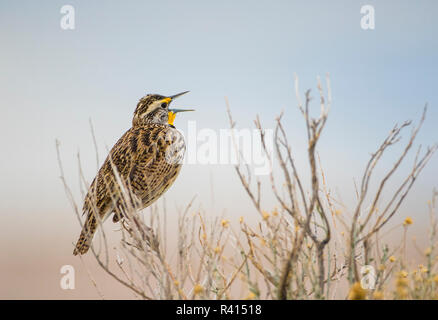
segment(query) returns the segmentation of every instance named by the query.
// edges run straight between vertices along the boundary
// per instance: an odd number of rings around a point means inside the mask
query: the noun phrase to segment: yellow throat
[[[175,113],[171,111],[169,111],[168,114],[168,124],[170,125],[174,125],[174,121],[176,117],[176,113]]]

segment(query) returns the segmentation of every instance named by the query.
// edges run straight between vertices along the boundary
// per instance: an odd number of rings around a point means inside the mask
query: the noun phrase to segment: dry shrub
[[[408,267],[404,257],[407,230],[413,219],[409,218],[404,221],[401,245],[393,249],[381,244],[382,230],[399,210],[420,173],[438,148],[436,144],[422,152],[418,147],[411,169],[396,188],[388,191],[387,182],[397,172],[411,150],[426,115],[426,106],[418,125],[413,128],[408,141],[392,167],[382,177],[374,177],[374,170],[389,147],[399,142],[401,132],[412,126],[410,121],[394,127],[368,161],[357,191],[357,204],[352,212],[344,212],[344,207],[329,191],[317,154],[317,145],[326,123],[331,103],[330,83],[327,76],[327,100],[319,78],[318,83],[320,114],[316,119],[310,116],[310,90],[306,91],[303,103],[300,97],[297,78],[295,86],[299,109],[305,121],[307,133],[307,158],[310,169],[310,190],[306,190],[302,175],[296,168],[293,151],[282,123],[283,113],[276,120],[273,155],[266,146],[264,129],[259,118],[255,120],[264,151],[272,168],[277,165],[282,174],[276,175],[272,169],[269,178],[271,187],[278,206],[270,211],[261,208],[261,182],[250,173],[249,167],[241,163],[235,166],[236,173],[259,215],[258,223],[250,225],[241,218],[238,224],[219,218],[212,219],[202,210],[193,208],[193,200],[179,213],[176,243],[170,244],[166,241],[166,210],[154,205],[143,214],[138,210],[139,206],[131,201],[129,186],[119,178],[120,190],[112,197],[125,200],[125,214],[120,231],[120,244],[111,251],[103,227],[99,233],[99,245],[93,245],[91,251],[100,267],[118,281],[133,291],[141,299],[323,299],[338,298],[361,299],[429,299],[438,297],[436,198],[438,194],[435,190],[429,204],[431,224],[429,246],[424,253],[425,263],[411,272],[405,271]],[[60,158],[61,180],[80,222],[80,207],[75,201],[71,190],[65,180]],[[234,130],[236,126],[227,103],[230,126]],[[375,190],[370,187],[371,176],[379,181]],[[85,191],[88,186],[80,169],[81,180]],[[237,155],[242,154],[235,143]],[[174,253],[170,253],[169,247],[175,248]],[[389,196],[383,197],[385,190]]]

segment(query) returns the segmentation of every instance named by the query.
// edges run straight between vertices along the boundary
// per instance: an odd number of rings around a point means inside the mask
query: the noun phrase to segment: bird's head
[[[156,94],[149,94],[141,98],[138,103],[134,115],[133,122],[133,126],[143,125],[149,123],[168,124],[172,126],[177,113],[180,112],[191,111],[195,111],[192,109],[174,109],[169,107],[172,101],[178,97],[182,96],[184,94],[190,91],[186,91],[175,95],[169,96],[164,96]]]

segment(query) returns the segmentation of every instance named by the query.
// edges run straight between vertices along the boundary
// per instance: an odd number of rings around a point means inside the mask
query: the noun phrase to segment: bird
[[[90,186],[84,200],[82,211],[86,217],[78,240],[73,251],[73,255],[82,255],[88,252],[98,225],[112,214],[114,224],[123,219],[124,211],[128,206],[127,200],[138,210],[148,207],[170,188],[176,179],[181,169],[183,156],[186,148],[183,136],[174,126],[174,122],[177,112],[195,111],[191,109],[183,109],[169,108],[173,100],[189,92],[185,91],[171,96],[165,96],[157,94],[147,94],[139,100],[133,115],[132,126],[113,146]],[[122,187],[128,188],[128,197],[122,197]]]

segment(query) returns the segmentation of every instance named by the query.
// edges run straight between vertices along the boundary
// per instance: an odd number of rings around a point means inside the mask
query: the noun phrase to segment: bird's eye
[[[166,108],[167,107],[167,103],[162,103],[161,106],[162,108]]]

